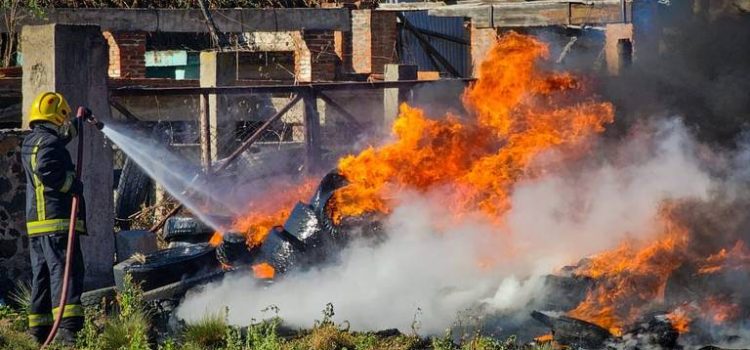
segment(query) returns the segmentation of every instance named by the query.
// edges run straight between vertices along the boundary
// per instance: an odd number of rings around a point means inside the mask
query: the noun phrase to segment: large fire
[[[543,63],[548,55],[548,48],[535,38],[511,32],[500,37],[479,69],[478,80],[465,90],[462,99],[466,111],[465,115],[447,113],[434,119],[419,108],[403,104],[392,128],[392,140],[383,145],[370,147],[356,155],[346,156],[339,161],[338,168],[349,184],[335,192],[326,208],[334,223],[341,223],[344,218],[373,213],[388,214],[398,204],[399,194],[405,191],[427,192],[440,190],[452,213],[459,217],[468,213],[481,213],[501,228],[505,214],[510,210],[510,197],[514,184],[521,180],[538,178],[548,170],[539,159],[550,151],[572,158],[586,155],[591,137],[601,132],[614,118],[613,105],[597,100],[586,88],[585,81],[571,74],[543,69]],[[689,258],[688,248],[691,243],[689,230],[670,215],[674,205],[667,203],[663,210],[661,232],[656,240],[648,242],[626,241],[616,248],[591,257],[575,269],[575,275],[591,278],[596,283],[581,303],[567,313],[571,316],[594,323],[617,335],[655,305],[664,301],[665,288],[671,275]],[[285,220],[292,205],[312,192],[314,182],[309,181],[297,188],[277,191],[280,196],[269,206],[251,208],[251,214],[236,220],[234,230],[245,233],[250,247],[262,243],[268,231]],[[692,304],[675,305],[665,316],[679,332],[687,332],[694,317],[709,318],[718,323],[737,316],[732,303],[721,299],[703,298]],[[730,249],[717,252],[699,265],[701,274],[750,265],[750,250],[741,242]],[[272,270],[256,268],[254,273],[263,277],[273,275]]]
[[[641,245],[634,242],[624,242],[617,248],[591,257],[587,264],[580,267],[576,273],[596,279],[601,283],[587,294],[587,298],[569,313],[572,316],[589,321],[608,329],[615,335],[621,334],[623,326],[631,324],[654,302],[663,301],[665,287],[669,277],[680,265],[682,261],[681,255],[685,247],[689,244],[687,230],[673,222],[668,216],[669,208],[665,208],[664,218],[665,226],[661,239]],[[672,316],[677,319],[679,314]]]
[[[479,210],[494,220],[500,218],[509,208],[509,193],[512,185],[521,177],[531,177],[543,169],[534,169],[533,162],[537,156],[556,147],[580,148],[587,137],[604,129],[604,125],[613,121],[613,106],[590,99],[583,91],[582,83],[570,74],[545,71],[537,66],[548,54],[547,47],[534,38],[510,32],[499,39],[480,67],[478,81],[466,90],[462,100],[471,117],[465,118],[450,114],[438,119],[428,118],[421,109],[402,104],[399,117],[393,125],[394,141],[378,148],[370,147],[358,155],[345,157],[339,163],[339,169],[351,184],[336,193],[331,206],[334,221],[338,222],[342,217],[355,216],[370,212],[388,212],[394,205],[396,194],[406,189],[424,192],[438,188],[451,192],[453,211],[458,214]]]

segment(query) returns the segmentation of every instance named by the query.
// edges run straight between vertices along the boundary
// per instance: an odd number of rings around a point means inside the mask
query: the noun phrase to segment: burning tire
[[[299,265],[305,250],[304,244],[298,241],[286,231],[280,228],[273,228],[259,249],[256,261],[261,262],[266,262],[272,266],[276,272],[281,273],[286,272]]]
[[[149,254],[142,258],[132,257],[114,266],[114,276],[117,289],[122,290],[124,286],[124,274],[130,274],[134,282],[140,284],[143,290],[147,291],[194,276],[206,271],[212,271],[218,268],[218,262],[215,256],[215,249],[208,244],[198,244],[190,246],[168,249]]]

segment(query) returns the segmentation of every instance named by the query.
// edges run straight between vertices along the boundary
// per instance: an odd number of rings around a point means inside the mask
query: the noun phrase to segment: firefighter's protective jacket
[[[76,230],[81,233],[85,233],[85,210],[82,197],[82,185],[75,177],[75,168],[70,155],[65,146],[71,140],[58,134],[57,128],[53,125],[45,123],[35,124],[32,131],[24,140],[22,148],[23,165],[25,169],[27,185],[26,194],[27,201],[26,206],[27,231],[30,237],[68,232],[70,222],[70,217],[73,194],[78,194],[81,201],[78,218],[76,222]]]

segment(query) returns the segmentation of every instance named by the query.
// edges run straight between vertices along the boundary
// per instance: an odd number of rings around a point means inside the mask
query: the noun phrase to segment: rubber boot
[[[75,345],[76,341],[76,333],[69,329],[60,327],[58,330],[53,341],[60,344],[67,346],[71,346]]]
[[[46,340],[48,336],[51,329],[51,326],[43,326],[39,327],[33,327],[29,328],[28,332],[39,344],[43,344]]]

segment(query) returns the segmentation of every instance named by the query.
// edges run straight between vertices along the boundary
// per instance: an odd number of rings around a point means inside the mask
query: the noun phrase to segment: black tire
[[[130,222],[128,218],[139,210],[148,197],[152,186],[152,180],[147,175],[135,162],[128,158],[124,163],[117,188],[117,195],[115,199],[115,209],[116,223],[122,231],[130,229]]]
[[[145,301],[149,301],[169,299],[179,299],[191,288],[214,281],[219,279],[224,275],[224,271],[220,270],[214,272],[186,279],[186,280],[174,282],[152,290],[143,293],[143,297]]]
[[[116,296],[116,291],[114,286],[104,288],[83,292],[81,296],[81,304],[86,307],[91,307],[100,305],[100,304],[104,298],[108,301],[114,301]]]
[[[205,273],[207,271],[215,271],[218,267],[218,262],[215,255],[215,248],[207,244],[195,244],[197,245],[162,250],[145,256],[145,260],[141,263],[135,258],[128,259],[116,265],[113,270],[115,283],[118,290],[123,290],[125,274],[130,274],[134,283],[138,283],[145,292],[188,278]]]
[[[164,240],[168,242],[177,241],[183,241],[192,243],[205,242],[210,238],[214,231],[212,228],[196,218],[190,217],[170,217],[165,223],[163,231]]]
[[[267,263],[271,265],[277,273],[284,273],[300,265],[303,258],[304,249],[300,247],[292,241],[290,234],[276,228],[272,228],[268,235],[260,247],[256,258],[255,263]]]

